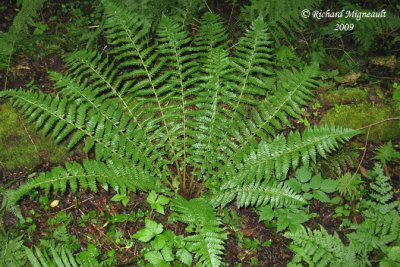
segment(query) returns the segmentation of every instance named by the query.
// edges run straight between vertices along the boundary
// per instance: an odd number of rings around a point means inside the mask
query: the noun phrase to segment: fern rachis
[[[64,58],[69,67],[68,74],[51,74],[61,92],[54,96],[20,90],[0,91],[0,97],[10,98],[37,126],[53,136],[59,142],[68,139],[70,148],[85,139],[85,153],[94,151],[95,159],[66,165],[40,175],[18,188],[4,192],[3,207],[12,208],[26,193],[35,188],[65,192],[68,184],[74,193],[79,187],[96,192],[98,184],[111,186],[118,192],[159,190],[177,191],[186,196],[197,196],[206,191],[204,196],[189,201],[177,196],[171,205],[175,218],[194,227],[187,240],[192,244],[191,249],[201,264],[208,266],[220,266],[226,234],[213,207],[226,205],[236,199],[238,207],[267,205],[278,206],[300,205],[306,202],[285,183],[289,170],[315,162],[318,156],[325,157],[358,132],[351,130],[324,126],[306,129],[303,133],[291,131],[286,139],[280,132],[282,125],[290,126],[287,116],[300,117],[300,107],[306,104],[318,82],[318,66],[312,65],[301,70],[275,72],[271,60],[273,56],[269,32],[264,21],[260,17],[239,41],[233,56],[228,49],[225,31],[217,16],[207,13],[204,17],[193,41],[184,28],[172,18],[162,18],[155,40],[149,40],[150,29],[147,24],[109,1],[103,1],[106,13],[105,34],[113,48],[108,55],[87,51],[79,51]],[[277,79],[277,86],[270,88],[268,78]]]

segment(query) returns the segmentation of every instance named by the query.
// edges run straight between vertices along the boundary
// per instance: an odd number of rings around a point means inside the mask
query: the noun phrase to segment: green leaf
[[[159,251],[150,251],[144,255],[144,258],[148,261],[153,265],[162,267],[167,266],[169,267],[170,266],[164,259],[162,255]]]
[[[277,222],[277,231],[280,232],[287,228],[289,226],[290,222],[289,218],[287,216],[283,215],[284,216],[276,216],[278,217]]]
[[[132,237],[137,239],[143,242],[147,242],[149,241],[155,236],[163,232],[163,226],[160,224],[154,221],[147,219],[145,221],[145,228],[142,229],[135,233]]]
[[[306,183],[307,182],[311,179],[312,175],[311,171],[306,167],[302,167],[298,169],[295,174],[296,174],[296,179],[302,183]]]
[[[323,192],[328,193],[332,193],[336,191],[337,190],[338,182],[337,180],[329,179],[324,179],[322,183],[320,188]]]
[[[389,141],[389,142],[385,144],[380,146],[375,153],[376,154],[374,158],[375,159],[379,160],[384,164],[389,161],[393,161],[400,160],[400,152],[396,151],[393,146],[392,143],[392,141]]]
[[[323,180],[320,174],[317,174],[319,175],[315,175],[311,180],[310,183],[310,187],[315,190],[315,189],[319,189],[322,185]]]
[[[147,202],[150,204],[155,204],[157,199],[157,195],[155,191],[151,191],[148,196],[147,198]]]
[[[291,188],[292,188],[295,193],[301,193],[302,189],[302,183],[299,181],[293,178],[291,178],[285,183]]]
[[[273,219],[274,217],[274,212],[271,206],[264,206],[259,208],[259,221],[269,221]]]
[[[178,249],[176,255],[179,260],[185,264],[189,266],[193,265],[192,264],[192,256],[190,252],[189,254],[189,251],[183,248],[182,249]]]
[[[129,197],[124,194],[118,194],[114,195],[111,199],[111,201],[115,201],[116,202],[121,201],[122,204],[126,207],[129,202]]]
[[[307,200],[311,200],[313,198],[313,194],[308,192],[303,194],[303,198]]]
[[[150,204],[151,208],[156,210],[158,213],[163,214],[164,214],[164,206],[169,203],[170,199],[169,198],[162,195],[158,196],[157,195],[155,191],[151,191],[147,198],[147,202]]]
[[[164,246],[161,251],[162,254],[164,259],[169,262],[174,260],[174,256],[172,251],[172,247],[170,246]]]
[[[306,184],[303,184],[301,188],[303,192],[309,192],[310,190],[310,184],[308,183],[304,183]]]
[[[160,250],[165,246],[166,242],[167,241],[165,236],[163,235],[157,235],[154,240],[153,247],[153,249],[158,250]]]
[[[316,191],[314,191],[313,194],[314,198],[319,200],[324,203],[328,203],[330,202],[330,198],[326,195],[327,194],[319,190]]]

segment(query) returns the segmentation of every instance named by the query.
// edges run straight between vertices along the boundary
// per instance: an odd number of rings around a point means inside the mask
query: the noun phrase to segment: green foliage
[[[57,245],[52,242],[47,242],[42,240],[43,248],[36,247],[32,249],[25,247],[25,251],[30,263],[34,266],[43,267],[75,267],[80,266],[84,267],[95,266],[113,266],[114,263],[112,257],[110,257],[104,261],[100,261],[96,258],[99,256],[99,252],[93,244],[89,244],[87,250],[81,252],[75,255],[72,250],[60,244]]]
[[[191,234],[185,238],[189,251],[194,252],[199,263],[204,266],[221,266],[222,262],[221,255],[223,255],[224,245],[224,240],[228,237],[221,225],[221,220],[216,215],[211,205],[210,205],[204,200],[199,198],[190,200],[188,201],[180,197],[171,201],[171,208],[174,212],[173,217],[177,220],[188,224],[186,231]]]
[[[335,192],[337,188],[338,184],[338,180],[327,179],[323,179],[320,174],[313,176],[310,170],[305,167],[300,167],[296,172],[294,178],[290,178],[287,183],[295,192],[299,194],[304,192],[303,196],[306,200],[317,199],[322,202],[329,202],[330,200],[327,194]]]
[[[400,17],[392,12],[391,6],[389,6],[387,13],[385,18],[367,19],[361,19],[357,21],[357,19],[350,20],[354,23],[354,30],[352,33],[354,39],[359,45],[360,51],[364,52],[371,48],[376,42],[377,37],[380,35],[390,31],[396,32],[400,27]],[[348,3],[348,2],[343,5],[343,9],[350,10],[356,10],[360,12],[373,12],[378,10],[369,10],[361,8],[358,4]],[[397,10],[393,12],[398,12]]]
[[[3,207],[10,207],[16,204],[17,201],[33,189],[38,188],[43,188],[47,194],[51,189],[56,192],[60,192],[65,193],[68,184],[73,192],[77,192],[78,188],[78,184],[84,190],[89,189],[97,193],[97,182],[105,188],[109,185],[123,194],[128,190],[134,191],[138,188],[144,191],[155,187],[156,182],[153,183],[151,177],[148,177],[145,173],[141,172],[134,167],[125,165],[123,162],[116,160],[110,160],[107,164],[97,161],[92,161],[86,160],[82,164],[74,163],[67,163],[65,168],[57,167],[51,171],[46,173],[42,173],[17,189],[4,192],[4,198],[2,203]]]
[[[361,185],[363,182],[361,179],[361,175],[359,174],[345,173],[345,174],[341,176],[338,180],[338,190],[340,194],[351,199],[351,200],[355,199],[357,195],[359,195],[361,187]]]
[[[379,160],[384,164],[385,164],[390,161],[395,161],[400,160],[400,152],[396,151],[393,146],[392,143],[391,139],[390,141],[383,145],[379,146],[379,147],[375,153],[376,154],[374,158],[374,159]]]
[[[365,220],[361,224],[351,226],[352,229],[357,231],[348,235],[351,241],[359,245],[367,252],[377,249],[384,250],[387,245],[399,238],[400,230],[399,202],[394,199],[393,189],[389,182],[390,182],[389,178],[384,175],[381,165],[375,165],[374,169],[369,173],[369,177],[374,180],[371,185],[372,192],[370,194],[372,200],[366,200],[362,203],[365,209],[362,213]]]
[[[144,258],[154,266],[170,266],[170,263],[174,262],[176,264],[176,260],[180,261],[190,267],[192,263],[192,256],[190,252],[186,249],[186,243],[182,235],[176,236],[171,230],[167,230],[156,234],[154,238],[151,242],[151,249],[146,249],[148,248],[143,249],[144,253]],[[146,229],[147,227],[147,221],[146,223]]]
[[[318,0],[293,1],[287,0],[282,1],[278,0],[268,1],[262,0],[252,0],[250,4],[243,7],[241,11],[241,16],[244,21],[252,21],[259,16],[266,18],[266,20],[273,34],[276,39],[284,38],[285,40],[289,40],[289,36],[294,37],[294,31],[298,31],[305,27],[305,19],[301,15],[301,11],[305,9],[314,10],[321,5],[322,1]]]
[[[368,254],[375,249],[380,251],[387,255],[382,261],[383,267],[388,262],[392,262],[397,259],[391,255],[392,250],[396,251],[396,246],[390,247],[390,245],[399,238],[400,228],[399,202],[393,198],[393,189],[389,182],[389,178],[384,175],[381,166],[375,165],[374,169],[368,174],[373,181],[370,186],[372,191],[370,195],[372,200],[362,200],[360,207],[363,217],[363,221],[359,224],[351,224],[350,228],[354,231],[346,235],[350,243],[347,247],[344,245],[337,234],[329,235],[325,229],[317,230],[312,230],[304,228],[295,232],[289,232],[284,235],[294,240],[291,247],[296,253],[292,263],[298,263],[303,260],[311,265],[328,266],[364,266],[369,265]]]
[[[147,199],[147,203],[149,203],[152,209],[156,210],[158,213],[163,214],[165,213],[164,208],[164,206],[168,204],[170,201],[171,200],[167,197],[162,195],[157,195],[155,191],[151,191],[148,196]]]
[[[301,229],[294,232],[289,232],[285,233],[285,237],[293,239],[293,243],[291,245],[291,249],[295,251],[296,254],[291,263],[298,263],[303,260],[311,266],[317,265],[318,266],[357,266],[356,262],[355,251],[350,248],[345,246],[340,239],[336,232],[331,236],[323,227],[319,230],[312,230],[307,228],[301,227]]]
[[[28,36],[29,32],[29,26],[33,25],[34,19],[38,17],[38,13],[42,7],[44,0],[27,0],[22,2],[22,6],[19,12],[14,19],[13,23],[8,32],[0,34],[0,69],[6,69],[10,66],[11,58],[16,49],[16,46],[24,40]]]
[[[27,259],[23,249],[23,241],[22,236],[17,237],[15,238],[11,238],[8,236],[1,233],[0,236],[0,266],[4,267],[8,266],[13,267],[13,266],[17,267],[22,266],[26,263]]]
[[[163,232],[163,226],[160,224],[152,220],[145,220],[145,228],[142,229],[135,233],[132,237],[137,239],[143,242],[147,242],[149,241],[159,234]]]
[[[335,152],[328,158],[323,160],[318,164],[320,168],[326,177],[334,177],[344,172],[342,171],[346,171],[351,167],[353,167],[356,162],[358,158],[359,154],[356,147],[352,146],[346,146],[341,149]]]
[[[199,265],[220,266],[227,234],[213,207],[224,206],[235,200],[238,207],[265,206],[276,208],[301,205],[307,202],[285,182],[289,173],[299,167],[314,164],[319,156],[324,158],[359,132],[353,130],[326,126],[309,127],[302,132],[292,131],[285,137],[282,133],[285,127],[291,127],[289,117],[301,119],[302,109],[313,96],[312,90],[320,85],[318,65],[313,64],[300,70],[275,70],[271,37],[263,18],[256,18],[231,51],[227,46],[226,33],[218,16],[206,12],[201,20],[196,36],[192,39],[182,24],[172,17],[163,16],[156,32],[158,38],[150,39],[151,26],[139,16],[133,16],[123,5],[104,0],[105,20],[104,25],[105,35],[111,48],[101,52],[81,50],[66,56],[67,72],[50,74],[59,92],[53,95],[21,90],[1,91],[0,97],[8,98],[40,129],[58,142],[67,141],[70,149],[82,141],[85,153],[96,158],[78,163],[66,163],[64,168],[57,167],[47,173],[41,173],[16,189],[4,191],[2,205],[3,209],[13,209],[19,200],[33,189],[42,188],[47,194],[51,190],[64,193],[69,187],[74,194],[80,189],[97,192],[99,186],[105,188],[112,187],[117,193],[112,200],[127,202],[128,192],[139,190],[152,193],[146,198],[152,209],[164,214],[168,199],[162,195],[171,196],[170,208],[175,219],[188,225],[186,229],[189,235],[184,238],[186,251],[175,251],[183,263],[189,262],[188,252],[193,253]],[[138,231],[133,237],[143,242],[154,242],[163,232],[163,225],[147,218],[145,228]],[[173,261],[170,248],[152,250],[146,255],[149,262]],[[310,186],[322,193],[332,191],[315,178]],[[179,192],[188,197],[197,196],[206,191],[206,196],[186,200],[178,195]],[[48,256],[54,258],[63,251],[51,251]],[[278,217],[289,220],[291,214],[283,214]],[[59,236],[65,241],[62,234],[65,229],[59,228]]]
[[[205,6],[206,1],[202,0],[171,0],[167,1],[147,0],[132,1],[128,0],[122,0],[124,1],[119,1],[123,7],[138,16],[154,29],[156,28],[161,19],[162,15],[170,16],[174,16],[179,19],[180,22],[185,25],[191,24],[193,20],[198,14]]]
[[[301,227],[301,225],[309,220],[314,217],[314,214],[308,214],[304,209],[300,209],[295,207],[279,208],[273,208],[269,206],[264,206],[259,209],[260,221],[271,222],[275,217],[276,221],[276,228],[279,233],[287,228],[289,228],[291,232],[294,232]]]

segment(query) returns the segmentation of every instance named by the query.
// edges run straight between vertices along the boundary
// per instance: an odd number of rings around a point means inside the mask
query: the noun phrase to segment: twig
[[[396,120],[400,120],[400,117],[395,117],[391,118],[388,118],[381,121],[377,122],[361,127],[355,130],[361,130],[372,127],[373,126],[389,121]]]
[[[367,149],[368,142],[370,131],[372,126],[369,126],[365,142],[364,147],[364,151],[362,156],[355,173],[353,174],[352,179],[353,179],[358,172],[365,157]]]
[[[35,142],[34,142],[32,137],[29,133],[25,125],[22,120],[18,119],[21,123],[24,128],[25,131],[34,147],[37,154],[39,154],[39,150],[38,150],[36,145]]]

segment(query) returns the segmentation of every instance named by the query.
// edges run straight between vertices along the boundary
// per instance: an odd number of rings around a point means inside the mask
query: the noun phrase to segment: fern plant
[[[50,73],[60,93],[51,95],[21,90],[1,91],[0,97],[9,98],[38,128],[52,135],[58,143],[67,140],[70,149],[80,142],[84,143],[84,151],[90,155],[94,152],[94,159],[69,164],[38,175],[16,189],[3,192],[3,209],[12,209],[24,195],[36,188],[65,192],[68,186],[74,193],[80,188],[96,192],[99,185],[105,188],[111,187],[121,194],[131,191],[169,191],[172,197],[171,206],[174,218],[189,225],[186,239],[199,264],[206,266],[220,266],[226,234],[214,209],[235,201],[239,207],[270,205],[274,207],[283,207],[307,202],[284,183],[289,171],[315,162],[318,156],[325,157],[356,134],[354,130],[323,126],[291,132],[285,137],[282,133],[285,127],[290,127],[289,117],[300,118],[301,109],[313,95],[312,89],[318,86],[318,66],[312,65],[300,70],[274,71],[271,36],[262,18],[256,19],[235,46],[234,51],[229,51],[224,27],[216,15],[209,13],[204,15],[194,38],[190,37],[184,27],[173,18],[162,17],[155,40],[149,38],[150,27],[141,19],[132,15],[122,7],[109,1],[103,1],[106,16],[105,34],[112,49],[105,54],[92,51],[78,51],[64,58],[69,68],[67,74]],[[277,81],[273,86],[270,82],[271,77]]]

